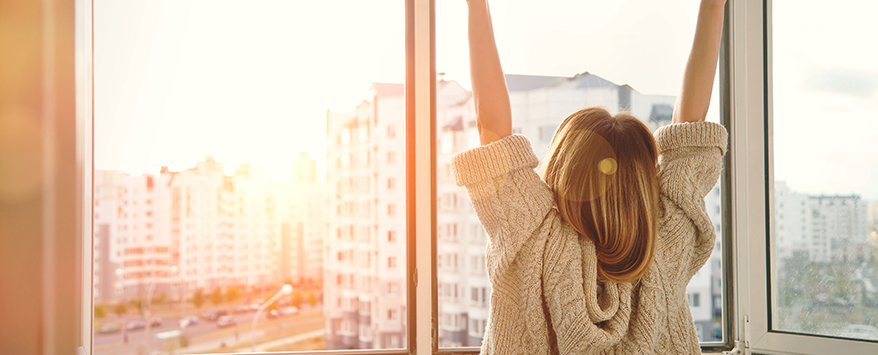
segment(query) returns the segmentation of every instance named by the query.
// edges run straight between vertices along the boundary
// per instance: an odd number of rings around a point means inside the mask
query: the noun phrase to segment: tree
[[[115,305],[113,309],[113,313],[114,313],[118,316],[120,316],[126,313],[127,313],[127,306],[124,302],[120,302]]]
[[[163,292],[158,296],[153,298],[152,303],[158,305],[164,304],[167,299],[167,294]]]
[[[234,285],[233,286],[229,286],[226,290],[225,297],[228,302],[233,302],[237,300],[241,296],[241,292],[238,286]]]
[[[206,301],[205,297],[203,293],[203,290],[199,288],[194,293],[192,298],[192,302],[196,309],[200,309],[201,307]]]
[[[223,302],[224,297],[223,296],[222,291],[220,287],[216,287],[213,292],[211,292],[210,296],[210,300],[215,306],[218,305]]]
[[[303,301],[304,297],[303,293],[300,291],[295,291],[292,295],[290,303],[292,307],[300,308],[301,305]]]
[[[138,313],[142,314],[143,310],[142,305],[142,299],[140,298],[136,298],[131,301],[131,306],[136,309]]]
[[[106,307],[102,304],[98,304],[94,306],[94,317],[97,318],[103,318],[107,316],[107,312]]]
[[[307,298],[307,302],[312,306],[316,305],[317,304],[319,300],[314,291],[309,291],[306,297]]]

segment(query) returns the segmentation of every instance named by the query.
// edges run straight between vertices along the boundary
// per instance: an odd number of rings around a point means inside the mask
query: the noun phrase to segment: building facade
[[[404,89],[402,84],[374,83],[369,96],[351,112],[327,112],[327,197],[326,202],[327,212],[324,248],[324,311],[327,349],[398,348],[406,346],[406,271],[405,128]]]
[[[295,174],[307,177],[286,185],[272,181],[261,167],[242,164],[229,175],[225,174],[223,164],[208,156],[193,168],[177,172],[162,168],[159,174],[134,176],[115,171],[95,171],[94,205],[95,261],[94,276],[95,298],[102,300],[117,300],[164,295],[170,298],[186,297],[200,288],[204,293],[231,285],[269,292],[277,290],[283,281],[294,278],[309,277],[316,282],[321,282],[323,194],[312,164],[308,174],[297,170]],[[299,166],[305,167],[314,162],[300,156]]]

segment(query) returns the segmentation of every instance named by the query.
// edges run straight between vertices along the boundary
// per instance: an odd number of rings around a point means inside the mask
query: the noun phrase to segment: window
[[[530,140],[536,156],[542,160],[559,125],[570,114],[585,107],[604,106],[612,112],[629,111],[653,130],[669,124],[695,28],[697,1],[677,5],[691,7],[691,11],[669,11],[667,4],[646,0],[629,1],[613,5],[604,1],[578,1],[549,0],[540,2],[539,11],[548,15],[538,22],[532,8],[495,1],[491,3],[495,33],[510,95],[514,133],[522,133]],[[438,85],[437,106],[436,194],[440,207],[437,212],[437,249],[447,256],[437,274],[437,281],[448,284],[459,283],[463,290],[479,289],[478,301],[450,297],[437,300],[439,311],[461,309],[461,314],[474,317],[483,313],[490,297],[491,285],[484,262],[487,239],[465,190],[456,186],[448,164],[454,155],[479,144],[467,138],[478,135],[468,71],[468,57],[460,43],[466,43],[466,11],[453,3],[437,2],[436,47],[437,65],[448,73]],[[705,209],[716,227],[718,245],[710,260],[688,286],[687,293],[693,294],[693,320],[703,328],[701,340],[706,347],[729,349],[732,341],[727,335],[730,324],[724,317],[723,302],[715,303],[713,297],[724,298],[728,289],[723,286],[724,236],[724,190],[719,182],[705,197]],[[615,19],[636,20],[636,25],[620,28],[611,21],[581,21],[582,13],[612,13]],[[720,80],[716,80],[708,121],[721,122],[721,97],[726,90],[720,88]],[[582,42],[613,49],[613,55],[598,55]],[[457,342],[443,337],[455,333],[448,325],[439,324],[439,341]],[[463,341],[461,346],[476,347],[481,345],[481,336],[472,336]],[[528,18],[528,26],[522,27],[510,18]]]
[[[388,257],[387,260],[388,261],[387,265],[388,269],[395,269],[396,267],[396,257]]]
[[[387,138],[394,138],[396,135],[396,131],[395,126],[391,125],[388,125],[387,128]]]
[[[815,91],[800,97],[799,102],[806,102],[817,108],[806,115],[824,110],[818,106],[824,103],[850,111],[848,115],[830,116],[845,123],[844,119],[862,117],[853,113],[865,110],[871,114],[871,104],[850,103],[858,98],[864,100],[875,99],[868,83],[875,71],[872,63],[862,62],[876,56],[869,51],[874,47],[862,42],[850,43],[851,40],[874,38],[873,29],[867,25],[872,22],[867,16],[873,12],[868,2],[834,2],[828,6],[809,2],[793,2],[789,0],[759,1],[730,0],[730,40],[729,100],[726,108],[732,116],[732,155],[729,158],[734,163],[726,168],[730,169],[730,185],[734,187],[734,192],[723,191],[721,196],[734,198],[720,205],[734,208],[733,231],[725,227],[722,232],[725,236],[734,232],[738,261],[721,260],[723,276],[735,266],[737,284],[734,292],[740,292],[740,307],[735,309],[734,324],[728,328],[734,332],[722,335],[727,339],[742,339],[739,350],[749,344],[749,351],[754,353],[837,354],[876,354],[878,347],[868,338],[871,331],[868,327],[857,327],[856,319],[840,319],[840,317],[869,317],[872,311],[858,312],[869,302],[867,282],[855,273],[857,266],[842,265],[850,261],[848,252],[853,251],[853,258],[857,259],[856,249],[844,250],[852,246],[839,238],[826,238],[813,232],[816,228],[825,226],[827,230],[847,225],[853,226],[860,211],[840,219],[843,223],[833,224],[833,214],[845,215],[844,208],[850,208],[859,204],[852,200],[837,200],[843,196],[859,195],[866,202],[868,233],[865,237],[867,245],[872,245],[875,237],[872,234],[873,209],[868,188],[856,182],[875,175],[871,170],[869,145],[862,144],[862,138],[872,131],[868,122],[850,136],[850,139],[839,140],[832,136],[835,128],[828,125],[827,132],[820,132],[816,136],[827,136],[824,144],[819,140],[809,149],[848,147],[847,151],[839,157],[855,157],[860,164],[857,169],[839,169],[844,160],[834,163],[821,160],[819,153],[809,157],[816,158],[808,163],[824,169],[820,174],[813,174],[813,179],[837,180],[837,185],[851,191],[826,191],[827,200],[812,199],[815,189],[803,187],[784,175],[796,169],[808,169],[805,163],[797,166],[783,150],[802,148],[790,134],[791,130],[783,131],[792,125],[790,115],[802,107],[796,108],[789,96],[794,89]],[[814,307],[814,318],[823,318],[822,323],[815,319],[812,324],[797,328],[796,322],[790,322],[790,315],[796,316],[796,306],[809,303],[788,284],[791,279],[791,272],[796,270],[784,265],[790,261],[806,261],[811,263],[813,258],[826,258],[828,261],[815,261],[833,266],[815,269],[833,278],[832,282],[838,284],[838,276],[850,271],[850,284],[859,289],[859,292],[842,287],[840,295],[830,295],[829,298],[815,294],[809,302]],[[96,274],[89,275],[94,282],[94,290],[86,290],[96,296],[106,294],[97,290],[101,281],[109,278],[113,283],[110,289],[111,294],[121,294],[127,290],[123,286],[136,273],[102,275],[96,273],[108,269],[97,258],[116,255],[119,259],[125,256],[120,249],[86,251],[96,258],[92,266]],[[656,18],[676,24],[677,21],[668,21],[664,12],[652,11],[648,6],[627,5],[623,2],[599,2],[591,12],[620,14],[616,16],[654,22]],[[443,42],[462,42],[453,38],[442,29],[457,26],[462,22],[449,19],[461,11],[459,8],[451,10],[452,5],[436,2],[435,16],[438,21],[436,41],[439,55],[438,61],[443,68],[452,66],[446,65],[441,55],[452,52],[443,49]],[[116,235],[108,239],[100,239],[99,226],[93,225],[94,235],[89,232],[84,233],[92,242],[87,239],[82,244],[95,247],[112,244],[112,241],[126,240],[130,244],[135,237],[140,241],[144,240],[142,231],[134,231],[132,224],[107,226],[106,231],[126,232],[123,239]],[[100,71],[108,68],[106,58],[95,58],[95,122],[100,126],[100,105],[106,101],[106,92],[98,87],[108,87],[100,83]],[[504,63],[509,71],[526,72],[525,70],[515,70],[517,58],[528,58],[535,68],[538,62],[546,60],[538,56],[549,51],[537,51],[526,43],[522,47],[538,54],[533,58],[513,52],[519,49],[507,47],[510,52],[503,52]],[[101,22],[102,17],[111,11],[100,1],[94,3],[95,46],[99,47],[106,38],[101,38],[102,33],[106,33],[106,22]],[[413,338],[376,332],[372,342],[375,347],[406,347],[406,342]],[[204,218],[203,214],[198,214],[198,200],[202,198],[193,191],[192,197],[178,202],[182,206],[179,217],[187,219]],[[410,324],[412,333],[417,333],[425,348],[431,344],[429,323],[432,316],[418,311],[417,322],[426,322],[427,326],[420,323],[416,330],[415,324]],[[128,221],[134,212],[128,209],[127,201],[119,204],[119,210],[114,212],[112,197],[101,201],[101,206],[110,205],[100,216],[115,215],[114,219]],[[541,31],[531,31],[540,40],[532,41],[548,48],[569,48],[562,45],[567,34],[562,30],[552,35],[540,37]],[[201,236],[195,228],[203,228],[203,223],[177,222],[181,240],[196,242]],[[330,334],[343,329],[354,335],[364,333],[357,323],[327,322],[326,333]],[[466,323],[466,317],[458,320],[469,325],[468,333],[479,339],[482,336],[486,320],[473,316]],[[134,188],[117,189],[97,185],[86,189],[85,199],[94,192],[112,191],[111,196],[117,192],[122,196],[134,194]],[[546,75],[568,75],[563,66],[581,66],[581,61],[562,59],[576,56],[552,56],[553,58],[562,58],[557,73],[550,73]],[[414,43],[423,44],[429,40],[429,26],[414,27]],[[552,7],[561,2],[549,2],[534,10],[564,15],[565,11],[558,11]],[[430,61],[423,60],[413,65],[414,73],[429,72]],[[416,7],[412,12],[422,16],[418,18],[432,18],[429,7]],[[83,340],[86,349],[100,349],[98,337]],[[88,89],[78,88],[77,103],[91,102],[89,94],[78,95],[82,91],[91,92],[90,84]],[[401,126],[397,133],[419,132],[418,137],[426,136],[423,129]],[[100,143],[101,127],[95,127],[95,150],[107,151]],[[341,145],[341,133],[324,136],[329,144]],[[420,58],[429,58],[429,46],[417,46],[413,51],[421,55]],[[712,296],[714,310],[733,302]],[[694,325],[702,339],[712,333],[702,324]],[[195,276],[210,266],[194,268],[178,274]],[[655,119],[661,122],[665,108],[654,104]],[[439,343],[453,346],[469,346],[463,343],[440,338]],[[96,167],[88,158],[91,154],[84,152],[86,170],[98,174],[89,167]],[[857,294],[859,298],[848,304],[852,311],[837,303],[850,301],[848,295]],[[415,106],[423,111],[429,104],[424,104],[424,93],[414,95],[422,99]],[[417,258],[417,265],[422,270],[430,270],[429,262]],[[516,121],[515,133],[539,134],[531,129],[523,130]],[[788,245],[798,237],[807,247],[792,248]],[[632,86],[651,94],[663,91],[645,88],[633,82]],[[787,75],[803,68],[815,69],[805,75]],[[470,130],[461,140],[473,145],[474,136]],[[644,76],[653,75],[657,71],[647,67],[629,66],[653,74],[641,74]],[[420,222],[413,229],[421,231],[411,239],[418,239],[425,235]],[[602,67],[592,70],[616,81],[616,74],[604,74]],[[430,156],[412,160],[422,168]],[[71,329],[60,321],[56,325],[44,325],[56,329]],[[625,38],[624,28],[618,36],[609,39],[621,43]],[[368,49],[348,51],[347,55],[338,55],[337,58],[350,57],[350,52],[369,53]],[[98,56],[101,51],[78,49],[76,54],[95,53]],[[401,311],[403,323],[413,319],[405,316],[416,311]],[[258,270],[266,265],[243,266],[242,270]],[[73,16],[72,10],[57,8],[61,15]],[[826,213],[814,211],[801,213],[801,210],[821,209],[837,211]],[[154,65],[156,59],[160,61],[167,58],[143,59],[145,64]],[[179,288],[194,290],[195,284],[182,283]],[[230,223],[227,227],[232,232],[244,224]],[[192,52],[206,52],[206,47],[189,47]],[[115,8],[114,14],[128,15],[123,7]],[[425,295],[418,289],[417,299],[429,298],[431,290]],[[89,31],[77,34],[77,38],[91,38]],[[243,256],[243,260],[259,260],[259,255]],[[76,2],[76,7],[91,6],[91,2]],[[354,115],[364,120],[373,120],[368,114]],[[260,2],[236,10],[248,11],[250,6],[260,7]],[[459,252],[440,244],[437,249],[450,249],[448,253]],[[606,46],[607,48],[637,48],[636,46]],[[234,199],[234,196],[222,195],[217,200]],[[639,56],[615,55],[614,58],[635,58]],[[153,206],[165,203],[159,199],[153,199]],[[494,7],[503,12],[503,6],[499,1]],[[526,36],[502,35],[523,40]],[[415,181],[432,181],[430,178],[414,178]],[[471,220],[453,221],[455,223],[475,223]],[[654,31],[661,31],[663,26],[651,26]],[[78,113],[78,121],[83,122],[82,116],[89,113]],[[203,260],[192,256],[180,260]],[[79,149],[77,147],[65,146],[70,152]],[[248,221],[247,225],[252,227],[260,222]],[[256,247],[241,248],[240,250],[255,251]],[[657,45],[652,52],[660,52],[662,46]],[[68,173],[58,177],[62,181],[69,177]],[[412,189],[423,195],[423,187]],[[726,220],[718,228],[731,226]],[[91,320],[84,321],[87,330],[91,325]],[[80,22],[78,28],[92,28]],[[465,122],[462,127],[470,128],[471,122]],[[498,34],[511,33],[498,28]],[[678,42],[688,45],[688,40],[681,39]],[[156,38],[161,38],[161,31],[155,32]],[[370,40],[383,37],[372,34]],[[330,298],[325,304],[336,305]],[[160,350],[157,346],[143,351]],[[810,20],[809,27],[800,21]],[[778,203],[782,201],[796,200],[793,203]],[[576,13],[573,8],[566,9],[569,13]],[[421,4],[418,0],[409,1],[409,3]],[[800,51],[791,56],[791,49]],[[380,133],[380,124],[373,128]],[[88,74],[77,76],[79,78],[88,78]],[[448,176],[446,171],[436,176]],[[828,316],[825,313],[842,310]],[[63,307],[58,309],[59,314],[65,311]],[[146,77],[145,81],[154,80],[153,77]],[[91,126],[82,131],[91,132]],[[98,207],[96,198],[92,207]],[[147,269],[141,275],[150,275]],[[327,274],[328,280],[332,280],[332,274]],[[147,58],[146,56],[133,56],[134,58]],[[763,140],[769,142],[770,146],[765,146]],[[68,319],[59,315],[58,320]],[[453,324],[451,320],[441,324]],[[161,225],[154,223],[155,230]],[[725,209],[719,212],[728,215]],[[643,12],[654,16],[643,16]],[[823,51],[818,55],[812,51]],[[824,173],[832,170],[835,174]],[[155,188],[162,187],[156,182]],[[138,42],[127,38],[128,42]],[[376,305],[376,310],[384,308]],[[101,321],[98,317],[94,325]],[[792,88],[798,82],[798,88]],[[498,21],[497,26],[504,26]],[[368,58],[368,55],[357,56]]]
[[[387,157],[386,162],[389,164],[395,164],[396,162],[396,153],[392,151],[388,152],[387,153]]]
[[[387,179],[387,189],[392,190],[396,188],[396,178],[392,178],[392,177]]]
[[[396,205],[394,204],[388,204],[387,207],[387,215],[390,216],[395,216],[396,214]]]
[[[767,92],[768,102],[752,102],[765,121],[765,126],[741,128],[739,134],[765,138],[765,144],[748,144],[746,153],[765,158],[746,165],[737,174],[744,182],[757,184],[765,197],[748,202],[738,210],[749,209],[744,216],[749,233],[761,228],[761,234],[748,237],[746,254],[761,252],[769,259],[748,257],[739,261],[750,267],[744,270],[746,285],[754,295],[749,314],[752,326],[752,350],[762,352],[781,351],[800,354],[873,354],[878,352],[878,326],[873,291],[875,260],[876,243],[873,205],[878,196],[871,180],[878,165],[874,157],[874,137],[870,134],[878,125],[867,117],[878,115],[878,107],[874,106],[876,95],[871,79],[878,67],[872,60],[874,48],[859,43],[851,33],[866,37],[878,35],[875,27],[867,25],[864,4],[852,1],[834,2],[830,9],[808,2],[773,0],[766,7],[767,48],[771,59],[759,86],[747,85]],[[805,17],[820,15],[825,30],[815,29]],[[820,137],[808,142],[801,141],[806,136]],[[832,124],[826,124],[825,117],[836,117]],[[767,274],[750,270],[770,270]]]
[[[101,199],[100,223],[107,223],[108,236],[95,245],[92,276],[96,307],[94,354],[178,352],[172,343],[162,340],[182,316],[197,315],[217,309],[239,310],[272,300],[304,309],[299,316],[314,324],[325,324],[323,336],[300,341],[297,350],[408,347],[410,324],[407,288],[408,244],[396,242],[397,233],[408,230],[407,187],[405,157],[409,136],[406,126],[406,2],[384,0],[363,1],[339,0],[309,4],[260,0],[246,3],[182,0],[169,4],[98,0],[93,2],[94,54],[94,186],[107,192]],[[223,329],[208,326],[197,336],[184,329],[189,340],[188,353],[251,352],[250,317],[240,335],[215,343]],[[163,325],[144,330],[145,336],[104,336],[97,331],[138,315],[129,302],[140,299],[144,318],[173,307]],[[275,351],[272,341],[316,330],[278,327],[272,320],[258,320],[256,349]],[[360,300],[380,299],[380,309],[393,309],[392,324],[349,316],[358,310]],[[374,243],[378,230],[390,230],[388,243]],[[294,286],[293,294],[279,293],[285,283]],[[112,309],[118,305],[129,305],[116,316]],[[378,285],[389,284],[386,296]]]
[[[387,241],[391,243],[396,241],[396,231],[392,231],[392,230],[387,232]]]

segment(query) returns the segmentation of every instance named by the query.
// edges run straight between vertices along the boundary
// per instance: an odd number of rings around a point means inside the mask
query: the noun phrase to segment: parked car
[[[248,313],[252,311],[253,311],[249,305],[239,305],[234,309],[234,313],[239,314]]]
[[[185,328],[192,325],[198,324],[198,318],[195,316],[187,316],[182,319],[181,319],[179,323],[181,328]]]
[[[118,332],[121,328],[120,324],[113,322],[109,322],[111,323],[106,323],[100,326],[98,332],[103,334],[110,333]]]
[[[135,320],[137,321],[133,321],[129,322],[126,326],[126,329],[129,331],[139,330],[145,328],[145,324],[143,321]]]
[[[220,317],[228,315],[228,312],[224,309],[218,309],[216,310],[210,311],[206,313],[201,317],[204,319],[213,322],[218,320]]]
[[[226,315],[219,317],[216,322],[217,326],[221,328],[231,326],[236,324],[236,323],[235,319],[230,316]]]
[[[282,316],[289,316],[296,315],[299,313],[299,309],[297,307],[291,306],[289,307],[285,307],[280,310],[280,312]]]
[[[150,318],[149,322],[151,327],[161,326],[162,324],[162,318],[157,316]]]

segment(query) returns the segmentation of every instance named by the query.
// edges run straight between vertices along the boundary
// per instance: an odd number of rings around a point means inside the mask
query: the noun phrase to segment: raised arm
[[[704,121],[709,105],[718,60],[726,0],[701,0],[693,43],[684,74],[682,89],[680,95],[677,100],[673,114],[673,123],[694,122]]]
[[[467,0],[469,14],[468,21],[468,30],[471,77],[476,115],[477,119],[481,144],[485,145],[505,137],[512,133],[511,115],[511,105],[504,75],[501,66],[494,37],[492,24],[487,0]]]

